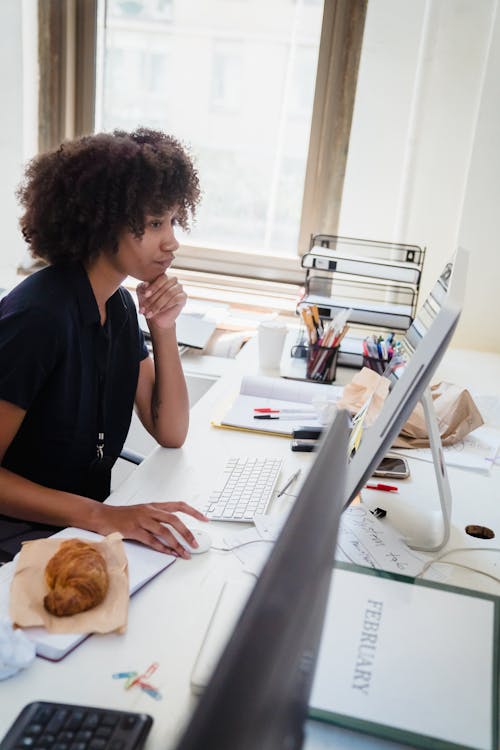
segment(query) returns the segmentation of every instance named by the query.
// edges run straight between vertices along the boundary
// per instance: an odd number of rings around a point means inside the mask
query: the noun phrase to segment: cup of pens
[[[306,374],[307,379],[323,383],[330,383],[335,381],[339,346],[324,346],[320,344],[310,344],[308,351]]]
[[[393,357],[395,350],[393,343],[394,338],[394,334],[390,333],[385,338],[381,335],[377,336],[375,335],[367,336],[363,342],[363,366],[375,371],[382,376],[385,373]]]
[[[318,383],[333,383],[337,372],[337,361],[339,354],[340,344],[349,329],[347,320],[352,310],[343,310],[325,325],[320,318],[316,305],[305,306],[301,309],[301,315],[306,327],[308,340],[307,349],[306,380],[313,380]]]
[[[304,306],[301,310],[301,314],[306,327],[308,338],[306,373],[306,379],[324,383],[332,383],[335,379],[340,344],[348,330],[347,320],[351,310],[343,310],[325,325],[319,316],[317,306]]]

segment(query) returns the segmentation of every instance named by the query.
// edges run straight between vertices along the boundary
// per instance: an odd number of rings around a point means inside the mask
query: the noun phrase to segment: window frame
[[[312,234],[337,234],[361,50],[368,0],[325,0],[320,40],[310,139],[307,159],[297,256],[286,256],[201,246],[184,242],[176,261],[176,272],[187,271],[190,275],[199,271],[205,280],[221,276],[255,280],[255,289],[268,282],[297,285],[302,283],[304,275],[297,260],[309,249]],[[39,0],[39,56],[40,76],[39,99],[39,150],[43,151],[57,146],[62,140],[93,132],[95,109],[98,0]]]

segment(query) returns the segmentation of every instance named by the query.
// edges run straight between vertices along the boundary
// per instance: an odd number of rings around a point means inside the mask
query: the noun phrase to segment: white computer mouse
[[[181,545],[191,554],[200,554],[208,551],[212,544],[211,539],[208,533],[199,529],[191,529],[192,533],[198,543],[198,547],[191,547],[175,528],[169,524],[163,524],[172,534]]]

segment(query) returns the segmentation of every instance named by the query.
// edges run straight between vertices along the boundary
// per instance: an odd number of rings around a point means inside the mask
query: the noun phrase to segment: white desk
[[[165,750],[173,746],[194,704],[189,685],[190,673],[223,580],[247,577],[233,553],[212,551],[187,561],[180,560],[135,595],[130,604],[128,629],[124,635],[92,636],[61,662],[53,664],[40,658],[27,670],[0,684],[0,738],[18,712],[29,701],[38,699],[59,700],[146,712],[153,715],[155,721],[146,746],[150,750]],[[192,409],[189,436],[183,448],[175,450],[157,448],[112,495],[109,502],[119,504],[147,501],[183,499],[194,504],[201,497],[230,454],[260,454],[284,456],[284,478],[299,466],[305,475],[312,454],[290,452],[287,439],[213,428],[208,424],[221,404],[238,388],[241,375],[255,369],[255,348],[248,346],[225,374]],[[495,468],[490,478],[457,470],[449,470],[454,497],[452,546],[477,546],[478,540],[471,539],[462,531],[467,522],[488,525],[500,535],[499,470]],[[398,745],[310,721],[306,750],[374,748],[397,749]],[[411,461],[412,476],[397,502],[392,498],[391,518],[404,522],[404,507],[421,503],[436,508],[432,465],[419,461]],[[450,351],[443,368],[455,382],[468,382],[471,371],[485,377],[485,392],[497,393],[500,380],[500,355],[484,355],[489,368],[482,369],[478,356],[473,359]],[[153,660],[160,663],[152,681],[164,698],[157,702],[139,689],[124,690],[122,682],[112,679],[112,673],[129,670],[144,670]],[[454,569],[449,582],[499,592],[500,587],[476,574]],[[485,569],[489,565],[497,569],[500,556],[490,553],[474,561]],[[219,540],[224,524],[211,522],[209,530],[215,544]],[[282,496],[271,512],[280,512],[291,499]],[[0,582],[10,570],[8,565],[0,569]],[[352,370],[339,376],[352,378]],[[474,564],[470,555],[466,563]],[[459,359],[460,371],[454,364]]]

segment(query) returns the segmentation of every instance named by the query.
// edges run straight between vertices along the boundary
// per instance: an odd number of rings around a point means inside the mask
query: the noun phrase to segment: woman
[[[205,521],[203,514],[181,501],[116,507],[101,504],[109,493],[111,469],[125,441],[134,405],[145,428],[165,447],[181,447],[188,431],[189,407],[187,391],[176,343],[175,322],[187,299],[182,287],[167,271],[179,246],[174,231],[176,223],[187,229],[200,197],[197,173],[187,153],[175,139],[155,130],[140,129],[131,133],[96,134],[65,143],[56,150],[34,158],[17,193],[24,211],[19,224],[34,256],[50,264],[22,282],[0,302],[0,503],[4,524],[15,518],[35,523],[36,532],[63,526],[74,526],[105,534],[115,531],[158,550],[166,550],[158,535],[177,555],[190,556],[162,523],[172,524],[190,545],[197,546],[192,533],[175,513],[179,511]],[[128,276],[138,279],[138,308],[146,317],[153,346],[154,360],[148,356],[131,296],[121,285]]]

